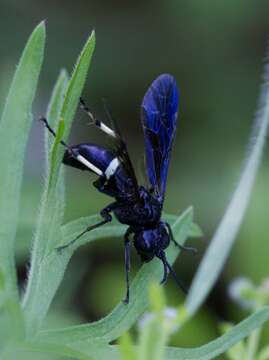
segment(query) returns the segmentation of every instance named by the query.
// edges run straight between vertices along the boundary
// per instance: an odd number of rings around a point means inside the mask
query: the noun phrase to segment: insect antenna
[[[102,98],[103,107],[106,115],[111,125],[112,123],[113,125],[113,119],[110,108],[109,108],[107,100],[108,99]]]

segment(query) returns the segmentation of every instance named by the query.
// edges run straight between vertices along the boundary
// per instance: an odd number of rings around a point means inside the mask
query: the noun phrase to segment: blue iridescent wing
[[[170,74],[163,74],[153,81],[145,95],[142,104],[142,114],[141,114],[145,140],[146,164],[149,181],[155,193],[159,198],[163,202],[165,192],[167,176],[173,140],[175,135],[179,100],[178,90],[175,79]]]

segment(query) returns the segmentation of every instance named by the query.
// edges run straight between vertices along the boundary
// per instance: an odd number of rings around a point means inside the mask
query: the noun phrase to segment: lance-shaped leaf
[[[259,109],[253,125],[253,132],[250,137],[247,160],[237,187],[222,219],[204,256],[193,281],[187,298],[186,305],[189,313],[192,314],[196,311],[205,299],[214,285],[226,261],[237,235],[245,213],[249,202],[254,183],[262,157],[263,150],[266,140],[269,123],[269,64],[267,64],[265,70],[265,78],[261,93]]]
[[[64,124],[64,126],[58,126],[58,130],[56,136],[56,140],[52,148],[49,165],[49,171],[44,188],[37,228],[35,236],[28,282],[23,302],[28,332],[29,335],[35,333],[40,327],[48,309],[56,290],[49,280],[44,282],[43,264],[49,252],[54,250],[55,246],[61,239],[61,234],[62,212],[58,210],[63,208],[64,200],[64,195],[59,178],[61,164],[64,150],[59,141],[64,137],[68,137],[72,122],[86,78],[90,64],[95,44],[95,38],[94,33],[91,34],[78,59],[71,77],[68,83],[63,102],[59,101],[57,103],[60,109],[56,109],[53,113],[57,117],[60,113],[60,118],[51,121],[55,124]],[[66,81],[62,81],[62,86],[65,86]],[[54,95],[58,93],[55,88]],[[48,290],[53,287],[53,292]],[[55,275],[51,273],[51,278]],[[59,89],[60,94],[63,90]]]
[[[16,273],[14,261],[14,243],[19,213],[21,188],[24,163],[24,156],[30,129],[32,122],[32,105],[35,94],[42,63],[43,59],[45,40],[45,26],[43,22],[35,28],[29,39],[24,50],[16,70],[6,102],[0,123],[0,142],[2,150],[0,154],[1,171],[0,172],[0,221],[1,225],[0,234],[0,260],[1,268],[5,275],[6,281],[6,286],[5,288],[7,296],[18,299],[18,292],[16,284]]]

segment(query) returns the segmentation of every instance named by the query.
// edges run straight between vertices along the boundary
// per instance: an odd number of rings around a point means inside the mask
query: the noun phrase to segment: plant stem
[[[259,345],[260,337],[262,328],[258,328],[257,330],[253,331],[251,335],[249,336],[247,344],[247,360],[255,360]]]

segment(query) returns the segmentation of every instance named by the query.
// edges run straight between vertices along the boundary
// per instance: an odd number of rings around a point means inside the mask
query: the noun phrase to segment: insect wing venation
[[[173,140],[175,133],[179,99],[178,91],[175,79],[170,74],[164,74],[155,79],[143,98],[141,113],[144,132],[145,142],[146,164],[149,181],[155,192],[159,197],[161,201],[163,201],[172,146]]]

